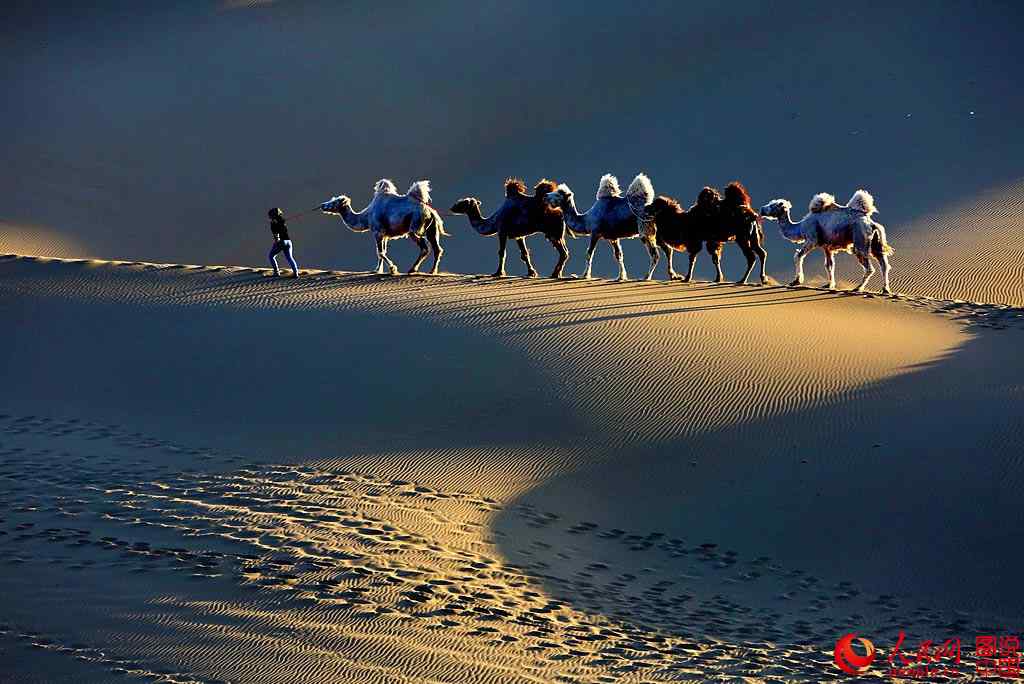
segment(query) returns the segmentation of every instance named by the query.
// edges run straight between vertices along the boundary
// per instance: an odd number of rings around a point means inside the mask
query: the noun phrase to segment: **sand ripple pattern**
[[[898,246],[894,259],[895,287],[902,292],[948,299],[1024,306],[1024,245],[1020,239],[1024,224],[1024,180],[982,193],[977,197],[922,217],[899,229]]]
[[[6,564],[19,567],[28,587],[49,574],[73,575],[84,593],[97,580],[119,588],[119,593],[89,609],[98,628],[85,638],[0,624],[0,637],[41,650],[70,656],[100,672],[175,683],[332,681],[635,682],[753,678],[763,681],[834,678],[818,645],[837,633],[836,610],[857,622],[866,613],[893,614],[879,629],[898,626],[909,610],[894,596],[870,596],[848,581],[830,582],[766,557],[746,558],[713,542],[675,538],[650,530],[607,529],[521,504],[510,510],[492,498],[360,473],[309,466],[244,465],[220,474],[181,471],[173,460],[188,449],[109,425],[26,416],[1,416],[0,475],[8,494],[0,505],[0,541]],[[520,540],[515,558],[501,559],[485,530],[491,517],[501,512],[513,514],[537,536]],[[936,628],[968,632],[982,628],[968,618],[913,613]],[[608,560],[579,555],[574,546],[584,539]],[[758,599],[766,582],[779,589],[770,604]],[[201,450],[204,455],[225,463],[238,457]]]

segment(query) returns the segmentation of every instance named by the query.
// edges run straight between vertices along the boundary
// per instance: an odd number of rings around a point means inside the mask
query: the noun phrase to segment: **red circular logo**
[[[870,666],[876,656],[875,647],[871,641],[863,637],[859,637],[854,633],[849,633],[838,640],[835,647],[834,656],[834,662],[841,670],[848,674],[855,675],[865,672]],[[866,651],[863,656],[854,651],[852,643],[855,639],[859,641]]]

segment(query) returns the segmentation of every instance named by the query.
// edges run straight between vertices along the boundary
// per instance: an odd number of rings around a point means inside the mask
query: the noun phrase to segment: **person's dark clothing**
[[[271,230],[276,240],[281,241],[289,240],[290,239],[287,226],[285,220],[273,219],[271,221]]]

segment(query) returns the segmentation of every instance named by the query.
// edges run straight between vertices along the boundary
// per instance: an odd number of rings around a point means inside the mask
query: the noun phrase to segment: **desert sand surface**
[[[1018,577],[1022,435],[1021,309],[906,295],[886,299],[805,288],[508,278],[461,275],[391,277],[313,269],[296,281],[251,268],[10,256],[0,261],[4,393],[0,402],[4,610],[0,641],[0,669],[10,681],[114,681],[128,677],[175,682],[489,682],[820,681],[846,677],[830,663],[834,640],[849,631],[936,639],[1021,628]]]

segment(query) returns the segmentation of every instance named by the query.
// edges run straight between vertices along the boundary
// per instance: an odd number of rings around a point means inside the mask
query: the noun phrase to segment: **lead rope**
[[[285,217],[285,221],[289,221],[297,219],[319,210],[323,207],[323,203],[305,211]]]

